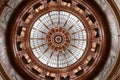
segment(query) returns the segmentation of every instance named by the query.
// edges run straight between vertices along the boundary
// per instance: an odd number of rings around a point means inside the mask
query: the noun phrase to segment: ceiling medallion
[[[34,79],[49,80],[47,79],[54,80],[83,80],[87,79],[94,73],[101,63],[102,60],[105,54],[107,48],[106,45],[107,45],[106,38],[107,35],[105,31],[105,26],[97,10],[93,7],[91,5],[88,1],[66,0],[30,0],[32,1],[27,1],[25,5],[21,4],[21,9],[18,8],[19,10],[15,12],[15,16],[13,20],[11,21],[9,27],[10,25],[12,26],[10,32],[10,45],[13,58],[13,59],[15,63],[27,77],[27,78]]]

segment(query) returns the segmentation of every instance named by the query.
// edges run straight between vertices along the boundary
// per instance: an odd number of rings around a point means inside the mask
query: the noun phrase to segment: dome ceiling
[[[70,13],[63,11],[52,11],[45,14],[38,19],[34,24],[31,30],[30,39],[30,45],[34,54],[42,63],[47,65],[51,67],[60,68],[66,67],[76,62],[83,55],[86,48],[87,41],[87,37],[85,29],[81,21],[75,16]],[[71,25],[73,27],[70,29]]]
[[[114,30],[117,30],[116,27],[113,29],[111,29],[112,23],[108,25],[109,21],[109,20],[104,13],[104,8],[98,6],[100,2],[98,1],[90,1],[84,0],[86,1],[72,0],[40,0],[38,1],[32,0],[28,1],[19,1],[17,2],[21,2],[18,7],[14,10],[9,20],[7,25],[6,40],[6,44],[9,58],[5,58],[9,60],[10,60],[9,66],[12,65],[11,68],[14,67],[13,70],[17,73],[18,77],[21,76],[20,78],[30,79],[35,80],[39,79],[48,80],[86,80],[90,79],[101,80],[102,78],[100,79],[98,78],[102,72],[109,63],[107,62],[111,59],[113,59],[113,58],[109,56],[115,54],[110,51],[113,50],[117,53],[118,49],[113,46],[117,43],[113,43],[113,38]],[[6,4],[10,10],[12,7],[16,5],[14,4],[10,5]],[[113,55],[117,57],[118,54]],[[115,33],[119,35],[119,32]],[[117,15],[117,12],[114,13]],[[108,74],[112,75],[111,73]]]

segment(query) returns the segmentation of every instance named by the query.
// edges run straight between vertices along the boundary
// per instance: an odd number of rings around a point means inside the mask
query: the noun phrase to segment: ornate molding
[[[113,70],[109,71],[109,75],[107,77],[106,75],[106,80],[119,80],[120,78],[120,53],[116,58],[116,62],[111,69]],[[118,20],[119,26],[120,24],[120,11],[117,7],[114,1],[115,0],[107,0],[108,4],[109,3],[113,10],[115,14],[116,18]],[[4,75],[1,77],[6,78],[6,80],[10,80],[8,76],[3,68],[3,66],[0,66],[1,70],[0,68],[2,74]],[[2,8],[0,8],[0,10],[2,10],[4,9]],[[0,11],[0,15],[1,15],[1,12],[3,11]],[[118,36],[120,36],[119,34]],[[2,1],[3,1],[4,0],[2,0]],[[4,8],[5,10],[5,7]],[[1,17],[2,16],[0,16],[0,17]],[[119,66],[118,67],[118,65],[119,65]],[[36,70],[36,67],[35,68]],[[8,78],[7,79],[7,77],[8,77]]]
[[[52,78],[52,80],[57,79],[55,80],[64,79],[72,79],[77,80],[81,79],[84,80],[93,78],[93,76],[96,76],[95,72],[99,72],[99,68],[103,67],[105,60],[106,59],[109,52],[110,46],[110,36],[108,27],[105,16],[104,15],[97,5],[93,2],[85,0],[86,1],[72,0],[69,1],[65,0],[58,0],[50,1],[51,0],[38,1],[32,0],[27,2],[25,1],[26,4],[19,6],[16,12],[14,12],[10,20],[8,25],[10,26],[11,25],[12,27],[8,29],[8,35],[7,39],[9,39],[9,41],[7,41],[7,47],[9,47],[9,53],[12,55],[13,59],[12,59],[16,65],[20,70],[18,70],[22,76],[26,75],[28,79],[29,78],[34,79],[39,79]],[[79,19],[71,24],[73,25],[68,24],[69,26],[65,29],[61,28],[60,30],[59,25],[55,26],[57,27],[50,30],[50,32],[51,36],[55,33],[52,34],[51,31],[57,33],[56,31],[61,31],[65,32],[65,34],[62,33],[62,35],[66,35],[66,29],[67,29],[68,32],[77,24],[78,20],[82,20],[81,21],[84,25],[87,32],[87,46],[82,57],[83,58],[78,59],[78,61],[72,65],[63,68],[55,67],[55,68],[45,65],[42,63],[38,61],[38,60],[33,54],[32,48],[30,46],[30,34],[31,30],[39,31],[41,33],[46,35],[46,31],[40,30],[43,28],[37,28],[33,26],[37,19],[38,20],[42,16],[45,14],[48,14],[53,11],[55,11],[61,14],[60,11],[65,11],[74,15]],[[63,53],[69,45],[68,43],[67,47],[65,44],[65,48],[61,47],[60,48],[56,47],[53,46],[52,48],[50,47],[54,52],[57,51],[60,55],[59,50]],[[53,28],[48,26],[51,26],[43,23],[46,23],[44,22],[41,23],[44,25],[43,30],[45,26],[49,31],[49,27],[50,28]],[[55,46],[58,45],[59,41],[60,40],[56,40],[53,39],[52,43],[55,43]],[[82,50],[82,49],[77,46],[73,44],[71,46],[77,49]],[[69,64],[67,57],[66,59],[67,54],[65,54],[64,55],[66,62],[67,60],[66,64]],[[42,55],[46,53],[47,52],[49,48],[43,50],[43,54],[40,52]],[[76,52],[72,52],[69,48],[67,53],[75,54],[74,53]],[[77,32],[73,30],[73,32],[71,35],[76,33],[80,31],[77,31]],[[60,35],[60,39],[62,38],[60,33],[56,35]],[[95,5],[93,7],[92,3],[93,4]],[[59,23],[59,19],[57,23]],[[42,56],[40,54],[40,56],[38,58]],[[55,25],[56,23],[52,24]],[[14,20],[13,18],[14,15]],[[66,40],[65,43],[66,45]],[[57,48],[59,49],[54,49]]]

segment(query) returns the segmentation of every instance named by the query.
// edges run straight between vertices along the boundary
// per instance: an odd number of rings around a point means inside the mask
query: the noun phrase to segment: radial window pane
[[[63,68],[69,66],[73,64],[81,58],[84,53],[85,50],[87,45],[87,35],[86,30],[82,22],[74,15],[68,12],[64,11],[53,11],[49,12],[40,17],[34,24],[31,30],[30,39],[30,45],[33,52],[33,53],[38,60],[42,63],[50,67],[57,68]]]

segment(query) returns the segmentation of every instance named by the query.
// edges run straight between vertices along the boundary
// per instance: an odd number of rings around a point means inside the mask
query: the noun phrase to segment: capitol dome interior
[[[0,80],[120,80],[120,0],[0,0]]]

